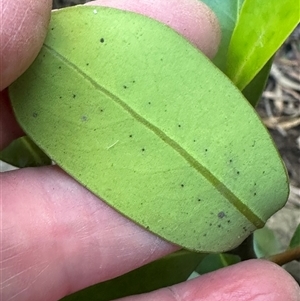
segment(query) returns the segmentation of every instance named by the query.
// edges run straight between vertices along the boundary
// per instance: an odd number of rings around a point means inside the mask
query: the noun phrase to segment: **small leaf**
[[[210,254],[205,257],[201,262],[196,269],[196,270],[200,275],[214,271],[227,266],[235,264],[241,261],[240,257],[236,255],[219,253],[221,254]]]
[[[273,255],[282,251],[282,247],[274,233],[275,232],[271,230],[266,226],[263,228],[255,231],[253,240],[254,239],[253,243],[255,252],[257,257],[259,258],[263,257],[267,257],[271,255]]]
[[[12,165],[20,168],[27,167],[34,167],[47,165],[51,165],[51,159],[31,140],[28,136],[24,136],[15,140],[8,146],[0,152],[0,160]]]
[[[221,31],[221,40],[218,51],[216,55],[212,61],[218,68],[224,72],[226,71],[226,67],[227,53],[229,46],[230,40],[239,15],[239,12],[244,0],[225,0],[227,1],[221,0],[202,0],[216,15],[218,19],[220,25]]]
[[[219,252],[233,248],[243,241],[255,228],[262,227],[267,219],[285,203],[289,191],[284,167],[269,135],[253,109],[228,79],[200,52],[170,28],[152,19],[136,14],[109,8],[81,6],[53,12],[49,32],[42,50],[32,66],[9,89],[13,107],[18,120],[26,133],[60,166],[86,187],[117,210],[144,227],[169,241],[191,250]]]
[[[300,247],[300,224],[299,224],[296,229],[290,242],[289,247],[289,248],[293,248]]]
[[[297,25],[299,21],[299,0],[275,0],[271,1],[249,0],[245,0],[240,13],[239,19],[232,36],[228,52],[227,70],[226,73],[236,86],[241,90],[243,90],[274,54],[284,41]]]
[[[127,296],[149,292],[157,289],[175,284],[186,280],[206,254],[194,253],[185,250],[181,250],[130,272],[114,279],[97,284],[63,298],[61,301],[80,301],[84,300],[93,301],[106,301],[113,300]]]

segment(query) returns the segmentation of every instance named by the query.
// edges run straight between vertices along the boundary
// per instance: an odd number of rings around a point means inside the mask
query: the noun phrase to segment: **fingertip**
[[[52,0],[41,0],[37,1],[33,0],[15,0],[13,1],[2,1],[0,24],[1,32],[0,58],[1,64],[0,66],[1,70],[0,91],[2,90],[10,84],[26,70],[33,61],[39,52],[47,32],[47,27],[50,19],[50,15],[52,4]]]
[[[261,300],[280,301],[284,300],[291,301],[300,301],[300,288],[298,284],[292,276],[284,269],[280,266],[272,262],[265,260],[252,260],[245,262],[245,270],[252,265],[255,272],[253,276],[253,280],[256,275],[258,275],[256,290],[259,290],[262,285],[267,293],[271,292],[269,299],[258,299]]]
[[[185,282],[147,294],[144,294],[137,297],[120,299],[120,301],[132,301],[137,300],[141,301],[158,300],[182,300],[189,301],[198,300],[213,301],[217,300],[244,301],[300,301],[300,290],[298,285],[292,277],[283,269],[277,265],[265,260],[249,260],[198,277],[192,280]]]
[[[266,260],[253,259],[246,261],[240,263],[199,277],[196,281],[198,280],[201,285],[199,289],[194,290],[194,294],[198,296],[202,295],[207,297],[207,301],[214,300],[216,293],[221,300],[226,300],[237,301],[241,300],[246,301],[280,301],[284,300],[291,301],[300,301],[300,290],[295,280],[284,269],[277,265]]]

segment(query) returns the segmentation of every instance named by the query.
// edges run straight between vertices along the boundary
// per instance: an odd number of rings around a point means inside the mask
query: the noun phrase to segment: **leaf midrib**
[[[87,80],[98,90],[110,97],[113,101],[119,105],[126,111],[136,120],[142,124],[150,130],[162,140],[180,154],[188,163],[191,166],[211,183],[216,190],[222,195],[242,214],[257,228],[261,228],[265,223],[251,210],[229,189],[219,180],[205,167],[200,163],[175,141],[167,135],[161,130],[156,126],[140,115],[118,97],[106,89],[85,73],[74,64],[47,44],[42,45],[51,52],[61,60],[67,65],[72,68],[81,75]]]

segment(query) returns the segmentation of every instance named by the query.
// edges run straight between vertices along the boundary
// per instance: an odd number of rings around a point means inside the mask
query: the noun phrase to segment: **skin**
[[[28,168],[1,174],[1,266],[1,300],[43,300],[47,301],[56,300],[90,285],[116,277],[174,251],[178,248],[141,228],[118,213],[96,197],[57,167]],[[193,280],[139,296],[132,296],[122,299],[127,301],[140,300],[190,301],[194,300],[267,301],[300,301],[300,291],[295,281],[281,268],[269,262],[260,260],[250,260],[197,278]],[[32,62],[42,45],[47,29],[51,6],[51,0],[1,0],[1,10],[0,26],[1,34],[0,52],[1,64],[1,89],[5,88],[21,74]],[[92,3],[118,7],[150,15],[176,29],[210,57],[216,52],[220,36],[217,21],[213,15],[206,7],[196,0],[170,1],[108,1],[104,0]],[[7,91],[3,90],[0,95],[0,148],[4,147],[23,134],[12,114]],[[183,8],[185,13],[182,18]]]

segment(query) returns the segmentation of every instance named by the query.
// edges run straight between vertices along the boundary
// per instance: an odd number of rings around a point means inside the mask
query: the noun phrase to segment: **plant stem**
[[[300,260],[300,247],[295,247],[297,248],[288,249],[285,251],[281,253],[264,258],[275,263],[281,266],[291,261],[296,260]]]

